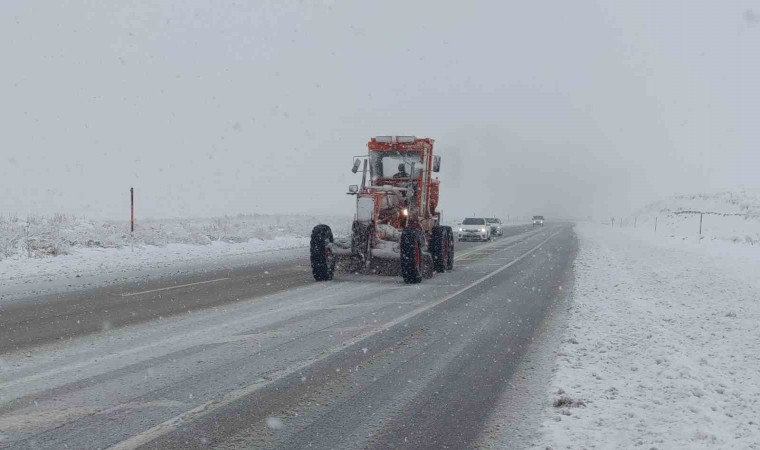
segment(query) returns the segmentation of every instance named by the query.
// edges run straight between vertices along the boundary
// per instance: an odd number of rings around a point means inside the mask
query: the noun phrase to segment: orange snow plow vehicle
[[[431,176],[440,170],[441,157],[433,154],[434,139],[409,136],[377,136],[368,142],[368,155],[354,158],[352,172],[357,173],[362,166],[362,185],[350,185],[348,194],[356,196],[356,211],[350,236],[342,239],[335,238],[329,225],[316,225],[311,234],[310,252],[312,272],[316,281],[331,280],[337,268],[345,271],[378,273],[388,271],[401,275],[407,284],[419,283],[423,278],[431,278],[435,272],[441,273],[453,269],[454,255],[454,236],[451,227],[442,225],[440,212],[436,211],[439,198],[439,181]]]

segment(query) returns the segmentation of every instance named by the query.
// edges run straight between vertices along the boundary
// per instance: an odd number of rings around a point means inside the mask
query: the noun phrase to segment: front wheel
[[[419,284],[422,280],[422,240],[418,230],[411,228],[405,228],[402,232],[400,244],[401,258],[401,272],[405,283],[410,284]]]
[[[335,258],[329,244],[333,242],[333,235],[329,226],[325,225],[318,225],[312,229],[310,248],[311,263],[313,276],[316,281],[327,281],[333,279],[335,268]]]

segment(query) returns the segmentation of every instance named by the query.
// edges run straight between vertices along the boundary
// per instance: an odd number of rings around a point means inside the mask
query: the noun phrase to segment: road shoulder
[[[543,436],[541,423],[544,419],[547,399],[546,390],[552,381],[557,353],[569,325],[569,317],[572,307],[574,278],[571,270],[563,281],[560,294],[549,308],[543,321],[537,328],[529,346],[525,351],[518,366],[509,381],[505,390],[487,420],[474,447],[483,450],[499,450],[505,448],[529,448],[540,443]]]

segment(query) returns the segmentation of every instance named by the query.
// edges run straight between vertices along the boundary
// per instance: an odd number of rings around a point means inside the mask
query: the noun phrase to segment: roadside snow
[[[615,227],[634,228],[653,231],[656,224],[659,234],[686,240],[726,241],[754,245],[760,245],[760,194],[748,191],[679,195],[650,204],[629,217],[615,221]]]
[[[580,251],[576,261],[576,280],[573,303],[565,336],[557,354],[557,367],[546,403],[545,435],[538,448],[668,448],[760,448],[760,282],[760,248],[719,242],[689,242],[659,237],[650,232],[614,229],[595,224],[580,224],[576,228],[580,241]]]
[[[55,216],[48,218],[34,218],[25,222],[6,218],[0,222],[0,241],[5,242],[4,259],[0,258],[0,303],[10,299],[34,296],[131,281],[139,281],[174,274],[208,270],[263,261],[270,262],[292,258],[305,258],[311,228],[319,222],[333,225],[336,233],[344,232],[350,222],[349,218],[293,216],[272,216],[254,215],[207,219],[178,219],[140,223],[133,247],[125,223],[97,222],[75,217]],[[31,231],[27,239],[27,227]]]
[[[68,254],[79,249],[93,248],[98,249],[122,248],[136,246],[163,246],[174,244],[209,245],[215,242],[242,243],[253,241],[265,241],[285,237],[309,237],[314,224],[324,223],[339,227],[335,231],[346,231],[350,225],[350,217],[334,216],[265,215],[258,214],[229,216],[210,218],[191,218],[138,221],[133,235],[128,221],[99,221],[77,216],[56,214],[52,216],[31,216],[24,218],[0,216],[0,261],[7,258],[46,257]]]

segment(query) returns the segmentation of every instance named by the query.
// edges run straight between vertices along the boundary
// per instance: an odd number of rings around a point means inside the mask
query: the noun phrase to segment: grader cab
[[[352,170],[355,174],[362,168],[362,184],[349,186],[349,194],[356,196],[356,211],[349,238],[334,238],[329,225],[318,225],[312,231],[310,252],[312,271],[316,281],[332,280],[336,268],[354,272],[392,273],[401,275],[407,284],[420,283],[423,277],[430,278],[435,273],[453,269],[454,255],[454,238],[452,229],[441,224],[441,215],[437,208],[439,197],[439,182],[432,174],[440,171],[441,158],[433,153],[434,140],[429,138],[417,138],[413,136],[378,136],[368,141],[368,155],[355,158]]]

